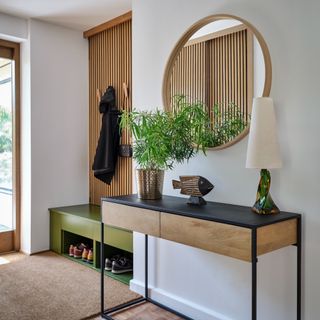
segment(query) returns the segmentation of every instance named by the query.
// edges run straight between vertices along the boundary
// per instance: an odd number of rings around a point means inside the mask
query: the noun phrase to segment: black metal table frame
[[[193,320],[193,319],[182,314],[164,305],[157,302],[149,297],[148,278],[148,236],[149,235],[145,234],[145,290],[144,297],[139,298],[135,300],[104,310],[104,269],[103,264],[105,260],[104,253],[104,245],[101,245],[100,253],[100,257],[101,263],[100,262],[101,272],[101,315],[104,319],[113,320],[113,318],[111,314],[144,302],[149,302],[160,307],[161,308],[166,310],[184,319],[189,320]],[[104,223],[101,223],[101,244],[105,243],[104,242]]]
[[[104,264],[105,260],[104,253],[104,223],[101,223],[101,248],[100,252],[101,282],[101,317],[108,320],[113,320],[112,314],[114,313],[144,302],[149,302],[182,318],[188,320],[193,320],[193,319],[157,302],[149,297],[148,282],[148,235],[145,233],[145,291],[144,296],[133,301],[116,306],[105,310],[104,307]],[[251,261],[252,269],[252,291],[251,314],[251,320],[257,320],[257,265],[258,261],[257,254],[257,228],[252,228],[251,246],[252,252],[252,257]],[[297,242],[295,245],[297,248],[297,320],[301,320],[301,283],[302,279],[301,275],[302,271],[302,255],[301,251],[302,247],[301,226],[301,217],[297,217]]]

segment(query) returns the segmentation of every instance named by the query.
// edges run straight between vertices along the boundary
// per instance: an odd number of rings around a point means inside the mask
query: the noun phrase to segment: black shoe
[[[117,261],[122,257],[120,256],[122,255],[118,254],[116,255],[115,255],[110,258],[106,258],[105,261],[105,270],[107,271],[111,271],[112,269],[112,265],[113,261]]]
[[[112,273],[117,274],[119,274],[133,271],[133,265],[132,260],[126,257],[121,257],[120,259],[112,262]]]

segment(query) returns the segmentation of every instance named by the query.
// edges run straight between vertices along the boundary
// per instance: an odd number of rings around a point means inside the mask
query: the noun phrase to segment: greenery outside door
[[[20,122],[19,113],[19,93],[19,84],[20,80],[19,75],[19,44],[7,41],[0,40],[0,252],[6,252],[20,249],[20,165],[19,160],[20,156],[19,143],[19,127]]]

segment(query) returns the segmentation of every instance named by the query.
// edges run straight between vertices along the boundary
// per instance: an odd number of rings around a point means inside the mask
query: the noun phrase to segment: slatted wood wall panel
[[[253,66],[252,43],[252,33],[247,29],[223,36],[207,41],[208,55],[208,65],[210,77],[209,78],[210,83],[206,102],[210,107],[218,103],[222,114],[226,114],[229,108],[235,110],[234,108],[230,108],[230,104],[236,104],[247,121],[251,111],[253,94]],[[214,120],[220,122],[221,118]]]
[[[213,38],[205,41],[188,44],[182,49],[173,68],[171,79],[171,97],[180,94],[187,95],[191,101],[199,100],[203,101],[210,110],[210,115],[213,123],[220,122],[222,118],[214,119],[213,108],[214,104],[219,104],[220,111],[225,114],[230,103],[237,105],[247,120],[251,110],[253,94],[253,33],[246,28],[242,30]]]
[[[182,94],[185,95],[191,99],[195,98],[204,102],[206,98],[206,62],[206,46],[205,42],[204,42],[184,47],[180,53],[173,68],[172,76],[171,81],[171,98],[178,94]]]
[[[102,118],[98,107],[99,103],[96,94],[98,88],[103,93],[107,86],[111,85],[115,88],[117,104],[118,108],[123,109],[124,97],[121,84],[126,83],[129,89],[129,100],[125,109],[131,109],[132,67],[132,51],[131,20],[130,20],[94,35],[89,38],[89,154],[90,164],[89,181],[90,201],[91,203],[100,205],[101,197],[108,196],[123,195],[132,193],[132,162],[131,158],[118,158],[117,169],[111,184],[108,185],[95,178],[91,169],[93,162],[100,131]],[[127,133],[124,133],[122,143],[128,143],[129,137]]]

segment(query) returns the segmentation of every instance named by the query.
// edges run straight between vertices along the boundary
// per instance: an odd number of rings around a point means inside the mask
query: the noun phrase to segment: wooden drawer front
[[[161,238],[177,242],[199,248],[221,254],[243,260],[247,261],[251,261],[251,230],[246,228],[197,219],[175,215],[173,214],[161,213]]]
[[[273,251],[287,246],[292,245],[297,243],[297,218],[289,220],[270,225],[258,228],[257,231],[257,254],[259,255]]]
[[[158,237],[160,236],[160,212],[156,211],[150,210],[129,206],[117,204],[109,202],[103,202],[102,207],[102,221],[108,225],[130,230]]]

